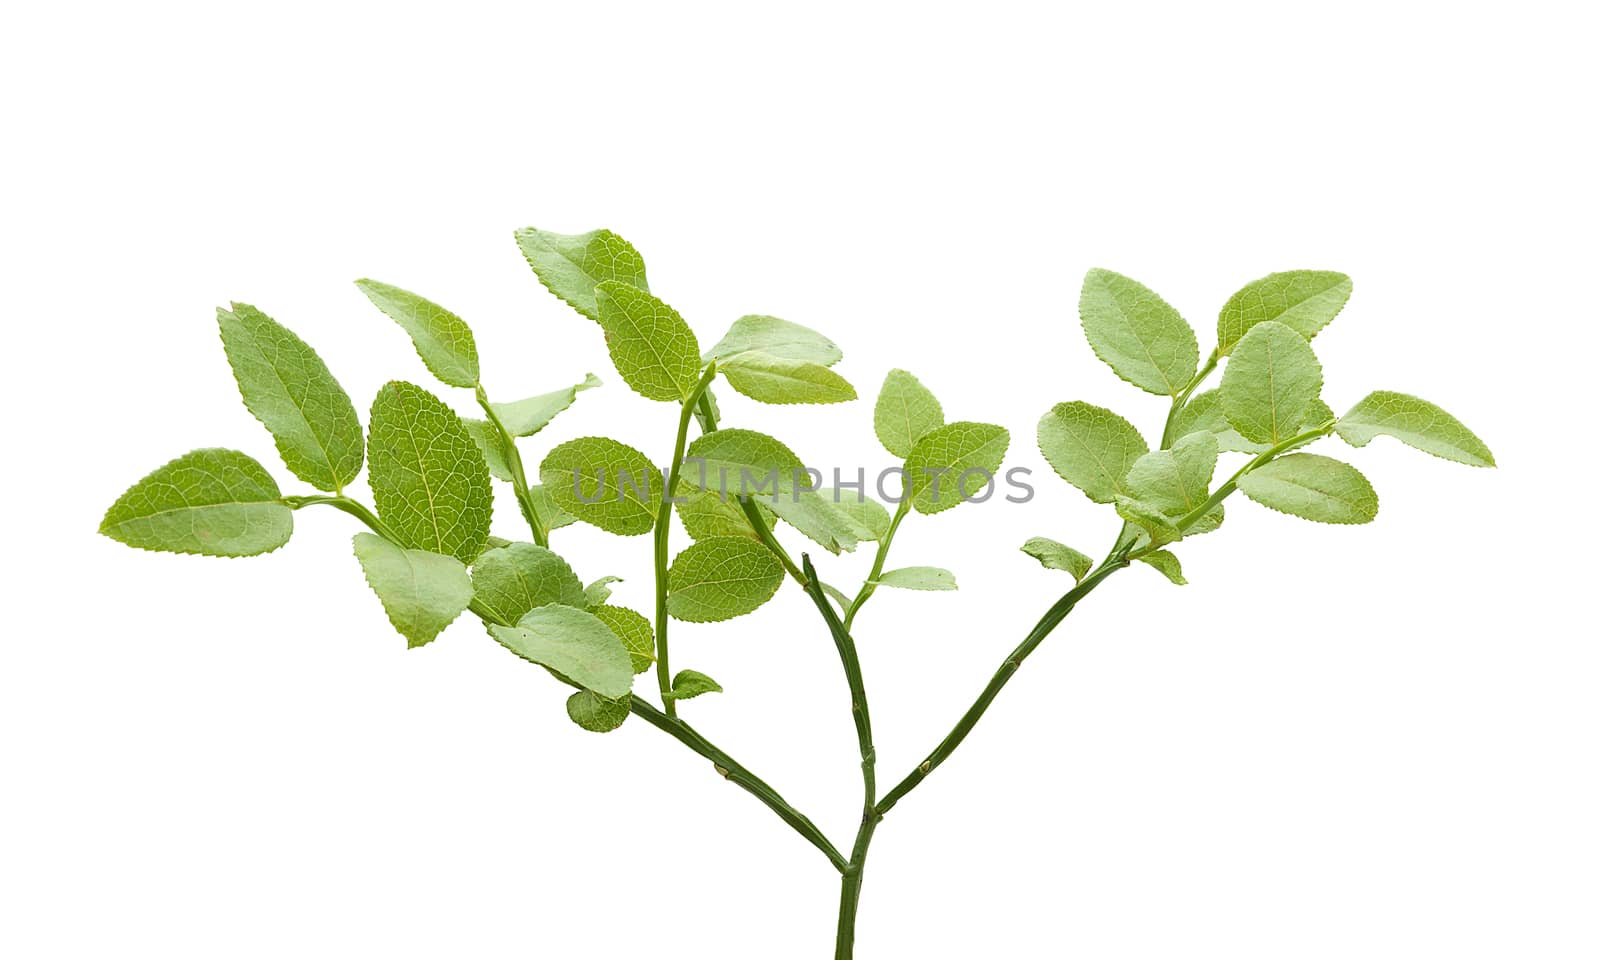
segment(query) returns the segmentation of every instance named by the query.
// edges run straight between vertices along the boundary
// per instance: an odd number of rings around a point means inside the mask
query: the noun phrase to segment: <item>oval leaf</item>
[[[503,426],[513,437],[525,437],[534,435],[544,428],[554,417],[568,408],[573,403],[578,392],[601,386],[601,381],[592,374],[587,374],[584,381],[569,387],[510,403],[496,403],[490,405]]]
[[[125,492],[108,510],[99,529],[102,534],[133,547],[155,551],[222,556],[247,556],[268,553],[287,542],[292,532],[292,511],[279,501],[280,493],[275,481],[257,461],[238,451],[209,448],[189,452],[156,469]]]
[[[616,281],[648,291],[644,261],[635,248],[620,236],[605,229],[574,235],[558,234],[529,227],[517,230],[514,236],[524,256],[543,286],[585,316],[599,323],[600,317],[595,290],[601,282]]]
[[[469,564],[481,553],[487,540],[492,508],[490,477],[483,455],[454,411],[426,390],[407,382],[393,381],[383,386],[373,404],[369,424],[369,481],[380,517],[399,538],[401,546],[453,556]]]
[[[660,503],[662,480],[656,468],[641,451],[609,438],[589,437],[568,441],[552,449],[540,465],[541,484],[562,509],[581,520],[615,534],[629,536],[647,533],[652,529]]]
[[[1176,585],[1186,585],[1187,581],[1184,577],[1181,566],[1177,557],[1168,550],[1158,550],[1142,556],[1139,559],[1159,571],[1171,582]]]
[[[1224,372],[1220,390],[1222,408],[1230,424],[1247,440],[1274,445],[1295,435],[1320,392],[1322,381],[1321,366],[1306,340],[1292,329],[1276,321],[1266,321],[1256,325],[1236,346]]]
[[[1152,451],[1139,458],[1131,467],[1126,478],[1126,485],[1135,498],[1152,505],[1170,517],[1181,516],[1200,506],[1208,497],[1210,483],[1217,463],[1219,448],[1216,438],[1211,433],[1195,432],[1181,438],[1168,450]]]
[[[269,430],[286,466],[299,478],[323,491],[338,491],[356,478],[363,463],[364,437],[353,403],[314,350],[292,332],[250,305],[234,303],[231,310],[217,309],[221,339],[247,409]]]
[[[1369,523],[1378,513],[1378,498],[1368,480],[1352,466],[1330,458],[1308,453],[1299,453],[1273,460],[1239,478],[1237,487],[1254,501],[1275,510],[1318,522],[1342,524]]]
[[[503,645],[525,659],[543,666],[602,697],[615,700],[629,694],[634,675],[629,654],[620,640],[605,623],[589,612],[565,605],[552,604],[535,608],[523,616],[516,626],[490,625],[489,630]]]
[[[691,538],[697,540],[720,536],[739,536],[757,540],[757,534],[735,498],[724,499],[718,492],[709,490],[687,489],[680,493],[676,507],[678,514]],[[762,512],[770,527],[774,517],[765,505],[756,503],[757,508]]]
[[[1195,375],[1199,359],[1196,335],[1180,314],[1153,291],[1133,279],[1104,269],[1093,269],[1085,276],[1078,309],[1085,333],[1093,351],[1123,379],[1151,393],[1175,397],[1183,392]]]
[[[515,543],[485,551],[472,566],[471,579],[477,603],[490,619],[503,625],[515,625],[527,612],[540,606],[555,603],[578,607],[587,606],[585,591],[578,578],[564,559],[548,549],[529,543]]]
[[[419,550],[407,550],[371,533],[358,533],[354,539],[354,550],[369,585],[379,598],[391,623],[413,648],[429,643],[473,601],[474,585],[465,566],[456,558]]]
[[[842,358],[842,351],[835,343],[814,330],[774,317],[758,315],[747,315],[736,320],[722,339],[705,354],[705,359],[721,361],[744,353],[757,352],[779,358],[830,367]]]
[[[1034,537],[1023,543],[1022,551],[1037,560],[1046,568],[1066,571],[1072,575],[1076,581],[1081,581],[1095,565],[1090,557],[1060,542],[1045,537]]]
[[[1091,500],[1101,503],[1113,503],[1118,495],[1132,496],[1124,481],[1134,462],[1149,451],[1146,442],[1133,425],[1110,410],[1079,401],[1058,404],[1041,419],[1038,428],[1038,443],[1040,451],[1058,475],[1084,492]]]
[[[668,572],[668,610],[676,619],[694,622],[706,622],[726,620],[752,612],[772,597],[781,583],[784,572],[780,561],[761,543],[738,537],[722,537],[703,540],[691,545],[675,558]]]
[[[932,430],[944,424],[944,415],[938,399],[911,374],[904,370],[892,369],[888,374],[880,391],[874,412],[874,428],[879,440],[890,453],[902,459],[909,456],[917,441]]]
[[[474,388],[479,380],[478,356],[472,332],[463,320],[445,308],[409,291],[377,281],[363,279],[356,282],[364,294],[383,312],[398,323],[410,336],[417,352],[430,372],[442,382],[452,386]]]
[[[707,675],[694,670],[684,669],[673,678],[671,691],[666,695],[669,700],[686,700],[708,693],[720,693],[724,690],[716,681]]]
[[[1268,321],[1284,323],[1308,341],[1337,316],[1352,292],[1351,278],[1339,272],[1301,270],[1275,273],[1248,284],[1233,295],[1222,308],[1218,322],[1218,354],[1225,357],[1256,324]]]
[[[600,322],[605,332],[608,349],[618,371],[628,386],[646,398],[662,401],[682,401],[689,397],[699,378],[700,366],[699,347],[692,331],[675,310],[648,292],[618,281],[605,281],[596,287]]]
[[[590,612],[612,629],[628,651],[634,674],[645,672],[655,660],[654,645],[654,630],[648,619],[630,608],[601,604],[591,608]]]
[[[581,690],[571,695],[566,702],[566,708],[569,718],[580,727],[591,732],[603,733],[618,729],[629,717],[631,696],[609,701],[588,690]]]
[[[957,589],[956,581],[953,573],[946,569],[928,566],[913,566],[885,572],[875,581],[880,585],[914,590],[931,591],[952,591]]]
[[[1248,440],[1238,433],[1228,421],[1222,409],[1220,390],[1213,389],[1194,395],[1179,411],[1173,421],[1173,438],[1178,439],[1195,432],[1208,432],[1216,436],[1221,451],[1257,454],[1269,450],[1269,445]]]
[[[949,509],[970,498],[987,497],[983,490],[991,484],[1009,446],[1009,432],[1004,428],[993,424],[959,421],[932,430],[917,441],[905,463],[913,509],[926,515]]]
[[[1495,461],[1490,449],[1460,421],[1439,407],[1422,399],[1391,391],[1374,391],[1358,403],[1337,422],[1335,429],[1340,437],[1355,447],[1363,447],[1378,435],[1390,435],[1415,448],[1442,458],[1478,467],[1494,467]]]
[[[735,390],[757,401],[773,404],[822,404],[848,401],[856,399],[856,392],[852,385],[837,373],[820,364],[781,357],[761,352],[747,352],[735,355],[720,363],[719,370]]]

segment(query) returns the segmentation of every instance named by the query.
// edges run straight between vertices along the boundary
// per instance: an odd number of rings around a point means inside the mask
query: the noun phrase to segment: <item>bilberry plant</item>
[[[1160,295],[1128,277],[1097,268],[1084,279],[1078,311],[1091,348],[1120,378],[1171,403],[1156,443],[1113,411],[1076,400],[1057,404],[1037,423],[1038,448],[1056,473],[1123,521],[1102,561],[1043,535],[1021,545],[1025,552],[1073,581],[1010,653],[947,735],[907,774],[880,792],[867,691],[851,630],[876,589],[954,590],[954,574],[931,565],[885,569],[896,533],[912,513],[930,517],[969,501],[992,484],[1011,439],[1002,425],[948,419],[935,394],[905,370],[890,371],[877,397],[872,427],[885,449],[903,463],[903,492],[891,509],[859,492],[827,489],[791,448],[763,432],[722,426],[713,388],[719,383],[765,404],[821,404],[853,400],[857,391],[832,368],[843,356],[837,344],[811,329],[769,316],[744,316],[707,350],[678,312],[651,292],[640,253],[609,230],[567,236],[530,228],[516,232],[517,243],[542,285],[600,328],[617,372],[643,398],[680,407],[664,469],[644,452],[605,436],[574,439],[548,449],[533,475],[518,449],[599,382],[594,378],[513,402],[493,402],[486,391],[472,331],[454,312],[398,287],[363,279],[357,287],[409,335],[425,367],[441,384],[471,392],[483,416],[468,419],[423,386],[394,380],[377,392],[364,431],[351,400],[310,345],[255,307],[239,303],[217,310],[221,339],[247,409],[270,431],[287,469],[316,492],[285,493],[261,463],[234,449],[196,449],[160,467],[125,492],[104,515],[102,534],[143,549],[230,557],[266,554],[289,541],[296,510],[330,506],[362,522],[352,549],[392,626],[413,647],[426,644],[468,610],[496,641],[567,686],[566,715],[582,729],[603,734],[635,716],[702,756],[821,852],[842,876],[835,957],[850,958],[866,859],[878,824],[957,749],[1027,658],[1091,590],[1136,561],[1184,584],[1176,547],[1223,524],[1224,502],[1237,491],[1264,507],[1312,521],[1350,525],[1374,520],[1379,502],[1370,482],[1351,465],[1304,448],[1333,435],[1357,448],[1384,434],[1439,457],[1474,466],[1494,466],[1490,450],[1458,420],[1429,402],[1391,391],[1372,392],[1339,416],[1322,400],[1323,373],[1310,342],[1342,309],[1352,290],[1350,278],[1328,270],[1275,273],[1242,287],[1219,311],[1216,346],[1202,364],[1195,331]],[[751,615],[787,580],[807,594],[842,663],[859,747],[863,809],[847,852],[770,786],[680,717],[683,701],[723,690],[708,673],[670,667],[669,626]],[[655,606],[647,614],[612,602],[610,576],[585,584],[551,545],[552,533],[579,521],[622,537],[652,537]],[[778,537],[778,521],[832,554],[875,543],[871,573],[852,595],[822,582],[808,553],[797,562]],[[514,543],[490,535],[494,479],[508,484],[530,539]],[[347,492],[366,464],[371,506]],[[674,556],[671,541],[674,510],[691,542]],[[1243,463],[1217,483],[1222,454],[1242,455]],[[634,689],[637,676],[654,671],[654,699]],[[1219,387],[1199,389],[1221,367]]]

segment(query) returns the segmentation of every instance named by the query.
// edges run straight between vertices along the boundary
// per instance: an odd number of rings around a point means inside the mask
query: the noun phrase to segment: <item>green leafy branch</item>
[[[602,436],[579,437],[548,449],[532,483],[517,443],[534,436],[598,382],[596,377],[510,403],[492,402],[481,378],[476,342],[465,320],[430,300],[388,284],[359,280],[360,291],[409,335],[425,368],[443,384],[471,390],[484,419],[463,418],[432,392],[404,380],[386,383],[372,403],[365,435],[349,397],[310,345],[261,311],[238,303],[218,311],[219,332],[246,407],[269,431],[288,471],[318,492],[285,494],[263,465],[239,451],[201,448],[161,466],[125,492],[106,513],[102,533],[149,550],[234,557],[269,553],[288,541],[299,509],[327,505],[363,523],[351,544],[364,578],[408,647],[430,643],[464,612],[472,612],[495,641],[565,685],[567,717],[586,731],[609,732],[635,715],[704,758],[819,850],[842,876],[834,956],[851,957],[865,865],[879,822],[962,744],[1028,657],[1100,583],[1138,560],[1180,585],[1185,581],[1176,549],[1224,524],[1224,502],[1236,491],[1271,510],[1327,524],[1367,523],[1377,517],[1378,495],[1353,465],[1302,449],[1332,435],[1359,449],[1384,434],[1436,456],[1475,466],[1493,466],[1488,447],[1455,418],[1429,402],[1388,390],[1371,393],[1338,416],[1323,400],[1324,374],[1310,343],[1350,299],[1350,278],[1328,271],[1278,272],[1242,287],[1219,311],[1216,346],[1202,364],[1197,335],[1174,307],[1136,280],[1100,269],[1086,275],[1078,309],[1088,344],[1119,378],[1170,403],[1154,449],[1134,425],[1109,409],[1076,400],[1057,403],[1037,424],[1038,449],[1057,475],[1115,513],[1120,528],[1101,563],[1055,538],[1033,536],[1022,551],[1074,580],[1008,655],[947,735],[897,784],[880,796],[868,694],[853,630],[878,588],[954,591],[956,574],[932,565],[886,569],[896,534],[913,513],[933,518],[989,490],[1010,446],[1010,433],[998,424],[949,421],[934,393],[907,371],[890,370],[873,408],[873,432],[901,466],[903,490],[892,511],[858,491],[822,487],[790,447],[763,432],[723,426],[713,387],[719,382],[761,404],[831,404],[856,399],[855,388],[834,369],[844,354],[815,330],[766,315],[743,316],[707,351],[678,312],[649,289],[641,255],[609,230],[569,236],[528,228],[515,236],[541,284],[599,326],[621,381],[646,399],[679,405],[671,455],[663,469],[630,445]],[[774,596],[787,576],[808,595],[840,658],[857,738],[863,793],[862,813],[848,856],[779,793],[680,717],[679,703],[723,689],[706,673],[669,666],[669,624],[721,621],[753,613]],[[612,602],[612,575],[585,584],[550,544],[552,532],[579,521],[624,538],[652,534],[654,618]],[[778,535],[780,522],[832,555],[876,543],[870,571],[852,596],[823,581],[806,551],[797,563]],[[490,535],[495,479],[509,484],[531,541],[510,542]],[[659,708],[634,692],[633,680],[654,665]],[[670,539],[673,512],[692,542],[673,556]],[[371,507],[346,492],[366,466]],[[1224,454],[1246,458],[1226,480],[1213,483]],[[1220,386],[1200,389],[1220,369]]]

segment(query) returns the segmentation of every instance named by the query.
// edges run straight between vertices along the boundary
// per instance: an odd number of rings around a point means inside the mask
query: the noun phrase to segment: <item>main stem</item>
[[[671,513],[685,451],[689,424],[706,391],[716,374],[715,362],[708,365],[702,377],[682,404],[676,434],[674,450],[668,469],[654,528],[654,575],[656,591],[655,630],[656,670],[659,690],[667,717],[677,716],[676,700],[671,696],[671,679],[668,648],[668,592],[667,577]]]
[[[499,438],[502,454],[511,477],[512,487],[521,512],[537,545],[548,547],[548,528],[534,500],[526,478],[524,466],[514,438],[507,429],[490,402],[481,384],[475,388],[476,399]]]

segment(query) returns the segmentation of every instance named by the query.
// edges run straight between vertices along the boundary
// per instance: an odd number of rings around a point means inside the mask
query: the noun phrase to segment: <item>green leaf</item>
[[[768,404],[821,404],[841,402],[857,399],[854,387],[840,375],[820,364],[776,356],[760,352],[744,352],[728,358],[719,364],[719,370],[734,389],[748,397]]]
[[[1275,510],[1318,522],[1342,524],[1366,523],[1374,519],[1378,511],[1378,498],[1368,480],[1353,467],[1331,458],[1307,453],[1299,453],[1273,460],[1247,473],[1238,480],[1238,488],[1254,501]]]
[[[514,625],[530,610],[549,604],[583,607],[587,605],[585,591],[579,579],[562,557],[546,548],[529,543],[513,543],[508,546],[485,551],[472,566],[471,579],[477,604],[493,621],[505,625]]]
[[[571,695],[566,702],[566,708],[569,718],[580,727],[590,732],[605,733],[616,729],[624,723],[629,715],[631,695],[615,700],[605,699],[588,690],[581,690]]]
[[[615,700],[629,694],[633,675],[630,657],[622,642],[605,623],[590,613],[570,606],[551,604],[529,610],[514,627],[494,623],[488,628],[496,639],[517,655],[551,670],[602,697]]]
[[[609,438],[586,437],[560,444],[548,453],[540,467],[541,484],[561,508],[577,518],[614,534],[629,536],[647,533],[652,529],[660,503],[662,480],[656,468],[641,451]]]
[[[548,530],[560,529],[577,522],[577,518],[565,510],[555,501],[546,487],[541,484],[535,484],[529,487],[529,493],[537,508]]]
[[[682,489],[675,507],[691,539],[698,540],[720,536],[740,536],[756,540],[757,535],[735,498],[722,499],[719,493],[710,490]],[[770,526],[774,518],[767,506],[757,503],[757,509],[761,511]]]
[[[1076,581],[1081,581],[1094,566],[1093,560],[1088,556],[1060,542],[1045,537],[1033,537],[1024,543],[1021,550],[1038,561],[1046,568],[1066,571],[1070,573]]]
[[[998,470],[1009,444],[1009,432],[998,425],[959,421],[931,430],[917,441],[905,463],[913,509],[925,514],[933,514],[956,506],[966,498],[991,495],[982,493]]]
[[[1292,329],[1274,320],[1256,324],[1236,346],[1224,372],[1220,390],[1222,408],[1230,424],[1247,440],[1274,445],[1294,436],[1320,392],[1322,384],[1322,368],[1306,340]]]
[[[1178,439],[1195,432],[1209,432],[1215,436],[1222,451],[1256,454],[1264,452],[1271,446],[1247,440],[1235,430],[1227,420],[1222,408],[1220,390],[1215,389],[1194,395],[1174,419],[1173,436]]]
[[[1307,432],[1319,428],[1332,421],[1336,420],[1336,416],[1328,404],[1319,397],[1312,401],[1303,417],[1302,422],[1296,430],[1300,433]]]
[[[453,386],[471,388],[479,383],[479,368],[477,351],[471,330],[461,318],[437,304],[403,289],[372,280],[363,279],[356,282],[364,294],[383,312],[398,323],[411,337],[418,354],[431,373],[442,382]]]
[[[853,551],[861,540],[871,539],[871,532],[840,504],[813,490],[792,490],[761,502],[775,514],[808,538],[835,554]]]
[[[944,415],[938,399],[910,373],[899,369],[893,369],[888,374],[880,391],[874,412],[875,433],[885,448],[896,457],[904,458],[909,456],[917,441],[934,429],[944,424]]]
[[[1038,442],[1040,451],[1058,475],[1081,490],[1094,502],[1111,503],[1120,495],[1132,495],[1124,481],[1134,462],[1148,451],[1147,443],[1132,424],[1110,410],[1079,401],[1059,403],[1039,421]]]
[[[368,584],[379,598],[391,623],[413,648],[429,643],[464,611],[474,598],[474,584],[465,566],[456,558],[419,550],[407,550],[371,533],[357,533],[354,538],[354,549]]]
[[[1263,322],[1274,321],[1285,324],[1307,340],[1311,339],[1339,313],[1350,296],[1352,285],[1349,277],[1338,272],[1301,270],[1274,273],[1248,284],[1233,295],[1221,310],[1218,323],[1218,356],[1226,356],[1253,327]]]
[[[756,352],[773,357],[829,367],[843,358],[842,351],[835,343],[814,330],[774,317],[759,315],[747,315],[736,320],[721,340],[706,352],[704,359],[722,361],[742,354]]]
[[[1209,495],[1209,486],[1217,463],[1219,447],[1216,438],[1211,434],[1199,431],[1180,438],[1170,449],[1149,452],[1137,460],[1129,470],[1125,483],[1135,498],[1153,506],[1168,516],[1181,517],[1203,504]]]
[[[494,426],[485,420],[462,417],[462,422],[472,440],[479,450],[491,475],[504,482],[512,482],[513,478],[505,456],[502,439]]]
[[[841,613],[849,609],[852,600],[837,588],[829,584],[818,582],[824,593],[834,601]]]
[[[129,488],[107,511],[98,531],[124,544],[146,550],[216,556],[247,556],[268,553],[287,542],[292,532],[292,511],[279,501],[280,493],[275,481],[257,461],[238,451],[210,448],[192,451],[163,465]]]
[[[693,332],[674,309],[645,291],[618,281],[605,281],[596,288],[600,319],[613,363],[628,386],[646,398],[661,401],[683,401],[690,396],[699,378],[700,366],[699,347]]]
[[[704,434],[689,444],[681,474],[685,482],[702,489],[726,494],[730,500],[736,496],[769,497],[774,493],[789,493],[797,489],[810,489],[809,478],[805,475],[802,461],[793,451],[776,439],[759,432],[731,427]]]
[[[623,582],[623,578],[608,575],[600,578],[584,587],[585,605],[590,609],[604,604],[613,593],[609,584]]]
[[[573,403],[578,392],[601,386],[601,380],[592,374],[587,374],[583,382],[558,390],[513,402],[491,404],[492,408],[506,430],[514,437],[525,437],[534,435],[544,428],[554,417],[568,408]]]
[[[217,309],[221,339],[247,409],[269,430],[285,464],[299,478],[323,491],[339,491],[359,474],[363,462],[364,436],[352,402],[315,351],[298,336],[249,304],[234,303],[231,310]]]
[[[687,700],[708,693],[720,693],[724,690],[714,679],[697,671],[686,669],[679,672],[673,679],[671,691],[666,695],[666,699],[675,700]]]
[[[517,230],[515,236],[519,247],[543,286],[585,316],[599,323],[600,315],[594,290],[603,281],[616,281],[644,290],[648,290],[643,259],[627,241],[609,230],[598,230],[576,235],[557,234],[529,227]]]
[[[649,620],[631,608],[602,604],[592,608],[590,612],[612,629],[628,651],[633,672],[638,674],[648,670],[655,660],[654,630]]]
[[[1116,500],[1115,508],[1118,515],[1128,522],[1142,529],[1150,541],[1156,545],[1177,541],[1183,537],[1184,533],[1160,507],[1131,497],[1119,496]]]
[[[430,393],[410,383],[392,380],[380,390],[372,406],[369,424],[369,480],[380,518],[396,533],[404,547],[445,554],[470,564],[481,552],[488,534],[492,508],[490,476],[482,453],[455,412]]]
[[[1170,581],[1176,585],[1186,585],[1187,581],[1184,577],[1181,566],[1177,557],[1168,550],[1158,550],[1140,557],[1139,559],[1159,571]]]
[[[738,537],[718,537],[695,542],[675,558],[668,572],[668,610],[676,619],[694,622],[720,621],[750,613],[772,597],[781,583],[784,572],[780,561],[761,543]]]
[[[914,590],[931,591],[952,591],[957,589],[956,581],[953,573],[946,569],[928,566],[913,566],[885,572],[875,581],[880,585]]]
[[[864,541],[879,541],[887,534],[891,525],[891,517],[887,509],[881,504],[857,491],[824,487],[817,491],[819,497],[832,504],[854,521],[858,529],[858,539]]]
[[[1151,393],[1175,397],[1182,393],[1194,377],[1199,359],[1196,335],[1185,320],[1155,292],[1128,277],[1104,269],[1093,269],[1085,276],[1078,308],[1085,333],[1094,352],[1122,379]]]
[[[1494,467],[1496,462],[1489,448],[1460,421],[1436,405],[1415,397],[1391,391],[1375,391],[1359,402],[1337,422],[1335,430],[1342,439],[1356,447],[1363,447],[1380,434],[1392,436],[1415,448],[1442,458],[1473,466]]]

